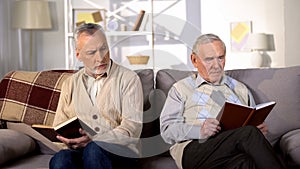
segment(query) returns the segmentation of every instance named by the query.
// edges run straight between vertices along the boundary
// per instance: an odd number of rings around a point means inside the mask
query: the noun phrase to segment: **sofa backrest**
[[[70,76],[75,71],[69,70],[54,70],[50,71],[32,72],[16,71],[10,72],[4,77],[0,83],[0,119],[12,121],[23,122],[30,124],[36,123],[52,125],[52,123],[57,105],[63,80]],[[294,67],[285,68],[251,69],[227,70],[226,74],[246,84],[251,91],[257,103],[265,102],[271,100],[278,102],[266,120],[269,127],[269,132],[268,139],[274,144],[281,135],[288,131],[300,128],[300,66]],[[147,119],[149,114],[154,116],[153,121],[148,121],[144,125],[142,136],[145,137],[156,135],[159,133],[159,122],[158,117],[165,98],[169,90],[174,83],[179,80],[196,72],[165,69],[157,71],[154,87],[154,73],[152,69],[143,69],[134,71],[139,75],[143,86],[145,119]],[[149,96],[151,96],[154,103],[150,103]]]
[[[227,69],[226,74],[242,82],[249,88],[253,95],[256,103],[261,103],[273,100],[277,103],[269,116],[267,117],[266,121],[267,125],[268,123],[269,133],[267,137],[273,145],[279,138],[282,135],[286,132],[295,129],[300,128],[300,81],[300,66],[294,66],[296,67],[280,68],[250,69],[228,70]],[[188,71],[174,70],[168,69],[164,69],[157,72],[156,81],[156,89],[162,90],[166,95],[171,87],[175,82],[188,76],[196,72]]]
[[[295,67],[280,68],[258,69],[247,69],[235,70],[227,71],[227,74],[232,77],[237,79],[247,85],[251,91],[256,102],[257,103],[261,103],[272,100],[276,102],[276,104],[274,108],[266,120],[269,130],[267,137],[272,144],[275,144],[280,137],[286,132],[291,130],[300,128],[300,66],[293,66]]]
[[[186,71],[170,69],[162,69],[158,71],[156,75],[156,81],[155,79],[156,84],[155,88],[161,90],[167,95],[169,90],[175,82],[176,82],[190,75],[197,72],[190,71]]]
[[[73,74],[77,70],[50,70],[48,71],[31,72],[27,71],[14,71],[7,73],[0,83],[0,119],[9,121],[22,122],[29,124],[39,124],[52,125],[54,118],[55,113],[58,103],[62,84],[64,80]],[[148,98],[150,93],[154,87],[154,74],[152,69],[145,69],[141,70],[137,70],[135,71],[139,76],[141,80],[143,89],[144,97],[144,109],[148,109],[150,106],[149,100]]]
[[[11,121],[22,122],[29,124],[35,123],[40,124],[52,125],[59,98],[62,82],[72,74],[67,72],[57,71],[44,71],[38,72],[16,71],[12,71],[5,75],[5,76],[0,83],[0,119]]]

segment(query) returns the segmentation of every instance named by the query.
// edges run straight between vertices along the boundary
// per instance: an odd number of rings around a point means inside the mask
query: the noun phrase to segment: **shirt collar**
[[[195,82],[195,87],[199,87],[204,84],[213,84],[209,82],[202,78],[199,73],[196,74],[194,74]],[[226,75],[224,74],[223,73],[222,78],[220,85],[224,85],[224,84],[228,86],[230,85],[230,81],[228,81],[228,79]]]

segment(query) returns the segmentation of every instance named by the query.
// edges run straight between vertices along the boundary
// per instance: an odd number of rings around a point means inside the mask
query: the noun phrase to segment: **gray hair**
[[[211,34],[204,34],[200,36],[196,39],[196,40],[193,46],[192,52],[196,54],[199,54],[199,45],[210,43],[215,42],[213,41],[218,41],[222,42],[225,53],[226,53],[226,48],[225,44],[217,35]]]
[[[77,27],[74,32],[75,44],[77,43],[79,35],[84,32],[85,33],[90,34],[88,35],[93,35],[95,32],[100,31],[106,38],[105,33],[105,32],[102,26],[97,24],[91,23],[86,23],[88,24],[83,24]]]

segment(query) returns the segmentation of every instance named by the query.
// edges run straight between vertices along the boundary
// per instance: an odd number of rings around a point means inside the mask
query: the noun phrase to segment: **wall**
[[[286,27],[285,28],[285,56],[285,64],[290,66],[299,65],[300,65],[300,52],[299,47],[300,31],[299,26],[300,28],[300,9],[299,11],[300,5],[300,1],[298,0],[286,0],[284,6],[285,11],[284,15],[285,23]]]
[[[107,20],[108,24],[112,20],[116,20],[119,26],[118,27],[115,32],[108,29],[107,37],[110,48],[110,54],[112,59],[118,63],[131,69],[138,69],[153,68],[156,70],[168,68],[174,68],[187,70],[191,70],[193,67],[190,63],[191,44],[200,33],[199,29],[200,25],[200,12],[199,8],[200,2],[199,0],[173,0],[169,1],[161,0],[157,0],[153,2],[153,10],[151,0],[143,1],[128,1],[110,0],[108,4],[103,3],[109,1],[102,1],[96,4],[95,0],[91,1],[72,0],[72,9],[93,8],[104,8],[108,10],[107,15]],[[152,10],[153,12],[154,47],[152,51],[152,38],[150,33],[152,30],[150,21],[152,16],[149,16],[148,21],[139,35],[134,35],[134,33],[130,31],[134,25],[137,15],[141,9],[146,10],[146,15],[143,20],[143,21],[147,20],[148,15]],[[133,55],[145,55],[149,56],[149,61],[145,64],[131,64],[127,57]],[[120,25],[126,25],[128,32],[121,32]],[[120,16],[110,16],[111,12]]]
[[[201,10],[201,30],[203,33],[212,32],[218,34],[226,43],[229,50],[230,48],[230,22],[241,21],[252,21],[253,27],[253,32],[261,32],[274,34],[276,52],[268,52],[272,59],[272,67],[279,67],[296,65],[300,65],[299,52],[296,41],[299,37],[299,29],[300,25],[299,16],[300,1],[298,0],[221,0],[201,0],[200,8]],[[65,61],[64,26],[64,12],[63,1],[59,0],[49,0],[51,7],[51,11],[53,19],[54,28],[50,31],[38,32],[37,37],[38,63],[38,69],[65,68]],[[250,61],[251,57],[250,53],[240,52],[239,53],[228,50],[227,57],[227,62],[226,69],[246,68],[251,67]]]
[[[270,3],[271,7],[267,7],[269,3],[266,2],[270,0],[225,0],[221,1],[217,0],[201,0],[201,9],[202,13],[201,17],[202,23],[202,29],[203,33],[214,33],[220,36],[224,41],[227,47],[227,62],[226,69],[243,68],[251,67],[251,53],[247,52],[232,52],[230,42],[230,22],[247,21],[252,21],[252,28],[253,32],[261,32],[275,34],[276,43],[276,52],[268,53],[272,58],[272,66],[282,66],[284,63],[283,58],[278,57],[283,55],[283,46],[277,43],[277,40],[282,39],[283,34],[282,33],[284,28],[283,19],[283,8],[279,8],[283,5],[283,0],[276,0],[276,3]],[[276,20],[269,18],[268,19],[268,15],[273,15],[273,18],[277,18]],[[282,40],[279,41],[282,43]]]
[[[37,69],[39,70],[58,69],[65,69],[65,46],[64,41],[65,37],[64,30],[64,1],[60,0],[48,0],[49,4],[52,22],[52,29],[50,30],[40,31],[36,32],[36,40],[35,38],[37,53]]]

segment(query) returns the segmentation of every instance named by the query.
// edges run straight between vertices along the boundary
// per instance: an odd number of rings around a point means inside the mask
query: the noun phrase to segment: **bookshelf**
[[[74,20],[74,10],[79,9],[105,9],[106,34],[107,36],[110,49],[111,58],[118,63],[133,70],[140,69],[151,68],[155,70],[166,68],[173,68],[177,69],[190,70],[193,68],[189,61],[191,49],[191,43],[194,39],[196,35],[190,35],[186,36],[186,33],[200,32],[194,28],[192,23],[188,26],[194,29],[188,29],[187,32],[184,31],[190,22],[186,20],[188,11],[188,4],[193,5],[191,1],[183,0],[171,0],[167,1],[159,0],[126,0],[122,1],[116,0],[106,0],[102,1],[92,0],[87,1],[75,0],[65,1],[65,8],[66,46],[68,47],[66,51],[66,62],[69,68],[75,68],[82,66],[77,61],[74,52],[73,36]],[[149,56],[148,62],[145,64],[131,64],[127,56]],[[141,10],[146,11],[140,27],[139,31],[133,31],[134,25]],[[200,20],[200,15],[196,15]]]

